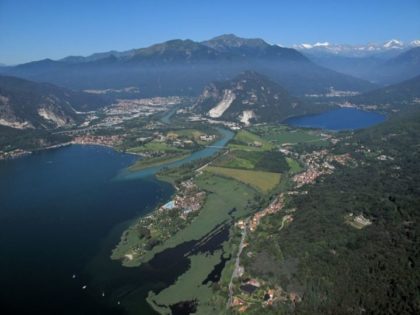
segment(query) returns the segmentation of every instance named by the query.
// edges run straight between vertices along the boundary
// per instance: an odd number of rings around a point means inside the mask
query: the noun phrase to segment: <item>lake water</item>
[[[348,130],[353,130],[365,128],[375,125],[382,122],[387,118],[383,115],[378,113],[364,111],[352,108],[341,108],[314,115],[309,115],[291,118],[286,120],[285,123],[296,127],[317,128],[335,131]]]
[[[115,177],[122,168],[126,167],[134,161],[134,157],[117,153],[108,148],[89,146],[71,146],[54,150],[42,152],[16,160],[4,161],[0,162],[0,273],[1,285],[0,304],[2,309],[15,309],[14,313],[23,313],[38,310],[44,314],[78,313],[82,310],[94,313],[106,313],[110,311],[108,305],[99,299],[92,298],[95,294],[98,296],[111,288],[90,287],[90,275],[86,270],[87,262],[94,258],[109,233],[117,224],[147,212],[160,200],[169,198],[173,190],[168,184],[158,182],[152,178],[129,181],[114,181]],[[85,291],[80,288],[85,285],[89,285]],[[107,256],[110,256],[110,248],[107,248]],[[118,262],[110,262],[118,266]]]
[[[178,247],[164,252],[153,259],[150,264],[137,268],[123,268],[120,262],[110,260],[110,254],[130,220],[151,211],[158,203],[168,201],[173,191],[172,186],[156,180],[152,175],[162,167],[147,169],[138,173],[128,174],[121,171],[133,162],[136,157],[119,153],[107,148],[94,146],[71,146],[58,149],[40,152],[23,158],[0,162],[0,308],[3,314],[124,314],[127,310],[131,313],[148,314],[154,313],[145,300],[149,290],[157,291],[174,282],[188,267],[188,260],[184,255],[195,244],[182,244]],[[171,167],[213,154],[219,148],[206,148],[181,161],[170,163]],[[221,128],[223,137],[215,144],[222,147],[234,134]]]

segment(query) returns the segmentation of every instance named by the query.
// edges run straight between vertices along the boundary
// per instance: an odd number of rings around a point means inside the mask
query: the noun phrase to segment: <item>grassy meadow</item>
[[[281,174],[272,172],[258,171],[236,169],[221,167],[210,166],[206,168],[206,172],[212,173],[218,175],[229,177],[246,184],[258,190],[259,192],[266,193],[273,189],[279,183],[281,178]]]

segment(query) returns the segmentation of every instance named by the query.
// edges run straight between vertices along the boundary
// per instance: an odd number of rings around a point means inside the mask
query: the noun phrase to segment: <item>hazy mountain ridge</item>
[[[299,50],[314,62],[321,65],[334,70],[340,72],[374,82],[381,84],[391,84],[406,80],[420,74],[420,47],[415,46],[406,48],[390,48],[384,52],[376,52],[363,55],[352,56],[347,54],[333,53],[326,51],[317,52],[310,49],[304,50]]]
[[[351,57],[366,57],[374,55],[381,55],[384,57],[390,57],[395,56],[403,51],[420,46],[420,40],[416,39],[409,42],[404,42],[397,39],[392,39],[382,43],[370,43],[358,45],[340,44],[336,44],[328,42],[318,42],[313,44],[305,43],[293,45],[292,47],[302,52],[305,52],[316,55],[327,54],[334,54],[338,56]]]
[[[148,47],[115,54],[111,52],[93,55],[82,60],[78,57],[70,57],[60,61],[54,61],[47,59],[2,69],[3,73],[37,81],[43,81],[74,89],[93,89],[120,88],[130,86],[139,87],[144,96],[161,95],[198,95],[206,84],[212,81],[230,79],[242,72],[248,70],[256,71],[268,76],[292,92],[299,94],[323,92],[333,86],[337,89],[363,91],[375,87],[368,82],[341,74],[319,66],[313,63],[296,50],[275,45],[271,45],[260,39],[245,39],[230,35],[223,35],[210,40],[200,43],[189,40],[173,40]]]
[[[395,83],[411,78],[415,76],[420,75],[420,47],[416,47],[404,52],[397,56],[385,62],[382,66],[375,69],[376,80],[381,80],[386,83]]]
[[[394,85],[392,85],[382,88],[367,92],[363,94],[353,97],[350,101],[355,104],[372,105],[377,105],[380,109],[393,110],[400,110],[405,108],[410,105],[419,106],[420,104],[420,75],[413,78]]]
[[[0,125],[21,129],[32,128],[42,128],[46,129],[66,126],[77,122],[79,118],[76,110],[80,111],[93,109],[99,106],[103,106],[106,102],[96,96],[81,92],[77,92],[57,87],[50,84],[33,82],[18,78],[6,76],[0,76]]]

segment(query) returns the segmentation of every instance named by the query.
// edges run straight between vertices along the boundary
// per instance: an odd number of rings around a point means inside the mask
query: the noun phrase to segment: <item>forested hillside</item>
[[[295,209],[293,222],[281,229],[283,212],[268,217],[251,238],[249,251],[254,253],[251,258],[244,256],[245,270],[250,271],[252,276],[261,278],[293,295],[295,299],[287,304],[280,303],[269,309],[276,315],[281,308],[285,313],[306,314],[418,314],[420,310],[420,298],[419,237],[420,229],[417,223],[420,219],[420,144],[418,136],[420,132],[420,114],[418,110],[405,114],[377,127],[358,132],[353,136],[343,140],[332,150],[336,153],[350,153],[354,162],[347,166],[336,165],[335,173],[320,178],[315,184],[302,186],[300,194],[288,197],[287,208]],[[365,225],[353,224],[357,215],[367,220]],[[262,310],[255,308],[255,314]]]

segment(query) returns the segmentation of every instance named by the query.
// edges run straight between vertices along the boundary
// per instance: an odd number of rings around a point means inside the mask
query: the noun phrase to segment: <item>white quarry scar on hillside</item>
[[[17,121],[0,118],[0,125],[9,127],[17,129],[20,129],[33,128],[32,124],[30,122],[26,121],[21,122]]]
[[[234,93],[230,90],[224,90],[224,94],[222,100],[213,108],[208,112],[209,116],[213,118],[218,118],[222,116],[224,112],[228,109],[236,97]]]
[[[39,108],[38,110],[38,114],[43,118],[50,121],[54,122],[57,125],[55,126],[61,127],[65,125],[66,125],[66,121],[62,118],[57,115],[52,111],[45,108]]]
[[[249,124],[250,126],[250,119],[254,118],[256,117],[255,113],[251,110],[245,110],[240,117],[239,116],[241,122],[248,126]]]

